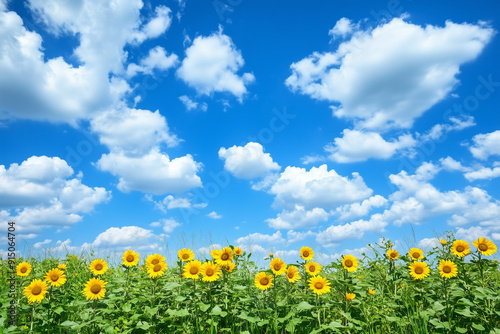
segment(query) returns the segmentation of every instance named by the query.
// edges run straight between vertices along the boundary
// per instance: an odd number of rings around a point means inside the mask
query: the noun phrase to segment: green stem
[[[30,333],[34,332],[33,331],[33,329],[35,314],[35,304],[33,304],[32,307],[32,314],[30,328]]]

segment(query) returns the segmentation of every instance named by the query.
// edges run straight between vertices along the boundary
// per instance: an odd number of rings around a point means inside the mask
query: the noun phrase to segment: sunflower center
[[[323,289],[323,283],[319,282],[316,282],[314,286],[315,286],[315,288],[319,290],[322,289]]]
[[[157,259],[153,259],[151,263],[153,265],[155,265],[159,263],[159,260]]]
[[[308,251],[304,251],[303,254],[304,257],[309,257],[309,252]]]
[[[315,265],[314,267],[313,265],[309,267],[309,271],[312,272],[314,272],[316,268],[315,269]]]
[[[274,265],[274,269],[277,271],[279,271],[281,268],[281,264],[278,263]]]
[[[444,266],[442,270],[443,270],[444,273],[450,273],[452,270],[453,269],[449,266]]]
[[[182,259],[187,260],[189,258],[189,254],[186,253],[182,255]]]
[[[391,253],[390,256],[391,258],[395,258],[396,257],[396,253]]]
[[[352,267],[353,266],[353,262],[350,260],[346,260],[345,262],[345,266],[348,267]]]
[[[51,280],[55,282],[59,279],[59,275],[55,274],[54,273],[51,277]]]
[[[90,291],[94,294],[98,294],[101,290],[101,286],[97,284],[93,285],[90,289]]]
[[[482,251],[486,251],[488,248],[489,247],[485,244],[479,244],[478,248]]]
[[[158,272],[161,271],[162,268],[160,264],[156,264],[155,266],[154,264],[153,270],[154,272]]]
[[[198,268],[195,267],[191,267],[189,272],[190,272],[191,275],[195,275],[198,274]]]
[[[424,271],[422,267],[416,267],[414,270],[416,274],[420,274],[419,275],[423,273],[423,271]]]
[[[289,272],[287,275],[290,279],[294,277],[294,273],[293,272]]]
[[[265,286],[266,285],[270,284],[269,283],[269,279],[268,277],[264,277],[260,279],[260,284]]]
[[[465,249],[465,247],[461,245],[458,245],[456,248],[457,251],[459,252],[463,252]]]
[[[35,286],[32,290],[32,292],[31,290],[32,295],[38,295],[42,292],[42,288],[39,286]]]
[[[20,270],[21,273],[26,273],[27,271],[27,267],[22,267]]]
[[[221,260],[226,261],[229,259],[229,255],[225,253],[221,255]]]
[[[133,262],[134,260],[134,256],[132,255],[128,255],[126,258],[127,262]]]
[[[413,253],[413,258],[417,258],[417,260],[420,256],[420,253],[416,252]]]
[[[213,276],[215,272],[214,271],[213,269],[209,268],[205,271],[206,276]]]
[[[98,272],[99,271],[103,269],[103,265],[99,263],[100,264],[96,264],[95,268]],[[128,261],[128,256],[127,259]]]

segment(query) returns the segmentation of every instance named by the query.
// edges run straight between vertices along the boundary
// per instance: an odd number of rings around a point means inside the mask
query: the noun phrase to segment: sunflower
[[[201,265],[200,270],[201,273],[203,277],[202,278],[203,281],[208,282],[216,281],[220,276],[221,272],[220,270],[220,266],[210,261],[208,261]]]
[[[477,239],[479,240],[473,241],[473,244],[478,250],[480,252],[484,255],[487,256],[491,255],[497,252],[497,246],[491,241],[483,237],[481,237]]]
[[[441,260],[438,269],[441,275],[441,277],[446,278],[451,278],[457,276],[457,267],[454,262],[445,260]]]
[[[456,256],[463,257],[464,257],[470,253],[470,247],[469,243],[463,240],[457,240],[453,242],[451,249],[452,254]]]
[[[215,249],[213,250],[212,250],[210,254],[211,254],[211,255],[214,260],[221,256],[222,250],[220,249]]]
[[[255,277],[255,278],[254,282],[256,287],[264,291],[271,287],[273,284],[273,277],[270,275],[268,275],[264,272],[259,272]]]
[[[299,272],[298,268],[292,265],[288,266],[286,273],[287,278],[290,283],[294,283],[298,281],[301,277],[299,273]]]
[[[389,249],[387,252],[387,255],[390,261],[395,260],[398,258],[399,258],[399,252],[393,249]]]
[[[56,268],[51,270],[46,273],[45,280],[51,284],[53,286],[58,286],[56,287],[63,285],[66,281],[67,280],[65,275],[64,272]]]
[[[47,284],[46,282],[39,279],[34,279],[29,286],[25,287],[24,290],[24,294],[28,299],[28,303],[30,304],[34,302],[40,302],[44,299],[46,294],[47,294]]]
[[[234,247],[233,251],[235,255],[240,256],[242,255],[242,249],[238,247]]]
[[[165,262],[166,260],[166,258],[159,254],[155,253],[154,255],[148,255],[145,261],[146,268],[147,267],[153,265],[153,266],[161,262]]]
[[[233,253],[230,247],[224,247],[222,251],[218,257],[215,260],[216,263],[222,266],[222,265],[226,265],[232,262],[233,257]]]
[[[441,244],[442,246],[443,244],[443,246],[447,244],[447,241],[443,239],[440,238],[439,240]]]
[[[373,295],[377,292],[375,290],[371,289],[369,289],[368,293],[369,291],[369,294]]]
[[[424,258],[423,252],[424,251],[418,248],[411,248],[408,253],[410,257],[414,260],[420,260]]]
[[[30,273],[32,269],[31,264],[27,262],[23,262],[16,266],[17,275],[23,277],[28,276]]]
[[[354,299],[356,295],[353,293],[347,293],[346,291],[346,299],[348,300],[352,300]]]
[[[430,275],[430,270],[426,262],[413,262],[409,267],[410,271],[410,275],[416,280],[422,279]]]
[[[321,270],[323,266],[322,266],[315,262],[309,262],[305,265],[307,273],[312,276],[314,276],[318,275]]]
[[[155,278],[159,277],[163,275],[165,271],[168,267],[165,261],[161,261],[153,265],[147,266],[147,274],[148,272],[150,278]]]
[[[106,261],[102,259],[97,259],[93,260],[89,266],[89,267],[91,271],[94,275],[101,275],[105,273],[108,269],[108,265]]]
[[[236,266],[236,264],[232,262],[229,263],[222,266],[225,271],[228,272],[232,272]]]
[[[350,272],[354,272],[356,271],[358,266],[358,262],[356,257],[352,255],[347,255],[342,257],[342,264],[344,268],[345,269]]]
[[[139,253],[134,252],[133,250],[128,250],[122,255],[123,262],[122,264],[128,267],[130,267],[137,266],[137,265],[139,261],[140,257]]]
[[[307,261],[311,261],[312,260],[314,256],[314,251],[309,247],[305,246],[300,249],[300,254],[301,258]]]
[[[281,275],[285,273],[286,271],[286,265],[284,261],[283,261],[279,258],[273,258],[273,259],[270,263],[270,267],[272,271],[275,275]]]
[[[200,272],[202,264],[199,260],[193,260],[184,265],[183,270],[184,277],[196,280],[199,279]]]
[[[309,279],[309,286],[310,288],[315,294],[320,295],[330,292],[330,284],[327,280],[326,278],[319,276],[315,276]]]
[[[183,262],[188,262],[194,259],[194,255],[193,251],[189,249],[184,248],[178,251],[178,255],[179,259]]]
[[[105,285],[108,283],[98,278],[91,278],[85,285],[85,287],[83,291],[83,293],[86,297],[87,300],[96,300],[103,299],[105,295],[106,290]]]
[[[66,264],[63,263],[58,265],[58,269],[64,270],[68,269],[67,268]]]

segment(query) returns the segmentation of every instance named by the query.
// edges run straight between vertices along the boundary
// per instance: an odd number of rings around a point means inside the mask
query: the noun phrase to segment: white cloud
[[[180,192],[201,186],[201,180],[197,174],[201,167],[200,164],[194,161],[192,155],[188,155],[170,160],[169,156],[162,153],[157,149],[152,149],[149,153],[137,157],[133,156],[129,156],[121,152],[112,152],[108,154],[104,154],[96,164],[99,169],[103,171],[107,171],[119,178],[118,189],[124,192],[136,190],[148,193],[158,194],[162,194],[170,192]]]
[[[437,124],[432,127],[429,131],[421,136],[421,140],[424,141],[432,140],[436,140],[440,138],[445,134],[452,131],[459,131],[472,126],[476,125],[475,121],[473,116],[468,116],[461,119],[454,117],[450,117],[451,124]]]
[[[139,243],[143,242],[154,237],[153,231],[139,227],[135,226],[124,226],[119,228],[117,227],[112,227],[103,232],[98,235],[92,245],[96,247],[100,247],[105,248],[107,247],[135,245]]]
[[[208,215],[207,213],[207,217],[214,219],[221,219],[222,217],[223,216],[218,214],[214,211],[210,212]]]
[[[323,156],[319,155],[307,155],[301,158],[303,164],[305,165],[318,162],[322,162],[326,160],[327,159]]]
[[[311,231],[301,232],[297,232],[293,230],[289,230],[287,233],[287,242],[289,243],[293,243],[304,240],[305,239],[309,237],[316,236],[317,233]]]
[[[278,171],[281,167],[275,162],[273,160],[269,153],[264,153],[262,145],[254,142],[250,142],[243,146],[234,146],[227,149],[222,147],[218,152],[219,158],[224,160],[224,168],[233,175],[238,178],[249,179],[266,176],[274,171]]]
[[[33,245],[34,248],[40,248],[47,244],[49,244],[53,241],[49,239],[46,239],[42,242],[38,242]]]
[[[205,112],[207,111],[208,107],[207,103],[201,103],[201,104],[192,100],[187,96],[185,95],[183,95],[179,97],[179,99],[185,106],[187,111],[189,111],[199,109]]]
[[[163,223],[163,231],[168,234],[171,234],[174,230],[177,227],[182,225],[176,221],[172,218],[168,218],[170,219],[162,219],[159,221]]]
[[[380,25],[372,30],[358,31],[348,41],[341,43],[335,52],[315,53],[291,65],[292,75],[286,79],[286,85],[293,91],[308,95],[315,99],[338,103],[332,108],[334,116],[354,120],[357,128],[384,130],[392,128],[408,128],[412,126],[413,121],[438,102],[444,99],[458,83],[456,76],[459,72],[460,65],[475,59],[494,35],[494,30],[482,23],[476,24],[456,24],[448,20],[443,27],[428,25],[424,27],[405,22],[399,17]]]
[[[155,8],[155,16],[150,19],[146,24],[142,26],[141,30],[136,32],[133,36],[133,39],[137,42],[141,43],[147,39],[159,37],[161,35],[167,30],[169,29],[172,20],[171,15],[171,10],[167,7],[160,5]]]
[[[470,148],[470,151],[474,157],[478,159],[485,160],[489,157],[493,155],[500,156],[500,129],[490,133],[482,134],[475,135],[472,139],[474,143]]]
[[[364,199],[368,197],[372,194],[372,190],[366,186],[361,176],[357,173],[352,173],[352,179],[340,175],[333,169],[328,172],[327,165],[322,165],[318,167],[312,167],[309,172],[303,168],[289,166],[281,173],[279,178],[272,186],[268,192],[276,196],[272,207],[293,210],[296,204],[302,206],[307,210],[315,208],[334,209],[339,205],[350,203]]]
[[[0,11],[5,11],[7,7],[8,0],[0,0]]]
[[[467,180],[472,181],[480,179],[490,179],[498,177],[500,177],[500,167],[497,167],[491,168],[484,167],[477,170],[465,173],[464,175]]]
[[[283,229],[312,228],[316,226],[319,222],[323,222],[328,220],[328,213],[324,209],[320,208],[314,208],[311,210],[305,210],[303,206],[296,205],[293,211],[284,210],[275,218],[271,218],[266,220],[270,228],[279,229]]]
[[[128,65],[126,73],[129,78],[134,76],[140,73],[149,74],[153,74],[154,69],[165,71],[172,67],[176,66],[178,62],[178,56],[174,54],[168,55],[165,49],[159,46],[157,46],[150,50],[148,56],[144,58],[140,61],[139,65],[132,63]]]
[[[439,239],[437,238],[424,238],[418,242],[417,247],[423,249],[424,251],[428,251],[435,247],[439,247],[441,245]]]
[[[256,233],[250,234],[244,237],[241,237],[236,240],[237,245],[238,244],[256,244],[265,243],[274,244],[281,243],[285,242],[280,231],[278,231],[271,235],[258,233]]]
[[[331,37],[334,38],[340,37],[344,38],[352,33],[354,30],[359,28],[358,26],[353,24],[348,18],[343,17],[337,21],[334,27],[330,30],[328,34],[333,36]]]
[[[240,76],[236,73],[244,64],[244,60],[240,52],[233,43],[231,38],[219,31],[207,37],[201,36],[196,37],[191,46],[186,49],[186,56],[182,62],[181,66],[177,71],[177,75],[190,86],[196,89],[199,94],[210,95],[214,92],[228,92],[234,95],[241,101],[243,97],[247,92],[246,85],[252,83],[255,79],[254,75],[250,73],[245,73]]]
[[[198,253],[199,253],[206,258],[211,258],[210,253],[213,250],[218,249],[222,249],[223,247],[219,244],[212,244],[207,247],[202,247],[198,249]]]
[[[98,134],[100,142],[105,145],[113,152],[123,152],[133,156],[142,155],[150,152],[151,148],[165,143],[169,147],[176,146],[180,141],[176,135],[170,133],[165,117],[158,112],[160,111],[152,112],[147,110],[124,108],[110,111],[103,113],[96,117],[91,122],[91,129]]]
[[[489,230],[484,228],[480,226],[472,226],[470,227],[465,229],[465,228],[458,227],[455,233],[456,240],[457,239],[461,239],[470,242],[474,241],[481,237],[488,237],[489,233]],[[471,246],[474,248],[472,245]]]
[[[390,141],[385,141],[379,133],[345,129],[343,131],[343,137],[334,139],[334,143],[329,144],[324,148],[327,152],[331,153],[329,157],[332,160],[341,163],[346,163],[364,161],[371,158],[380,159],[387,159],[391,157],[399,151],[414,147],[417,143],[410,134],[402,135],[397,138]]]
[[[387,204],[388,200],[383,197],[384,196],[376,195],[365,200],[360,203],[354,203],[338,207],[335,211],[335,215],[337,215],[340,220],[348,220],[353,219],[367,215],[373,208],[377,208],[383,206]]]

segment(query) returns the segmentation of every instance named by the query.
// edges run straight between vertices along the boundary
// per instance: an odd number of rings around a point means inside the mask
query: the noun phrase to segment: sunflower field
[[[192,250],[184,248],[178,251],[178,261],[169,266],[161,254],[142,255],[132,250],[124,252],[121,265],[111,267],[106,259],[68,255],[64,259],[48,258],[41,260],[25,258],[1,261],[1,301],[0,328],[3,333],[278,333],[500,333],[500,274],[497,260],[492,259],[498,248],[489,239],[481,238],[470,244],[449,235],[439,246],[426,253],[415,247],[404,253],[387,240],[370,246],[372,255],[359,257],[347,253],[334,263],[316,263],[313,249],[305,246],[300,249],[300,261],[288,264],[272,254],[265,258],[266,268],[258,268],[244,249],[231,246],[212,251],[209,259],[196,259]],[[15,267],[15,292],[10,294],[12,267]],[[15,323],[11,324],[10,308],[15,307]]]

